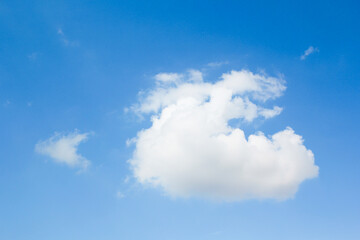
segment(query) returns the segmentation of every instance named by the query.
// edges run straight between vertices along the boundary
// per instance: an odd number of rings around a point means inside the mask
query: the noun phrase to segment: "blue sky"
[[[276,1],[19,1],[0,2],[0,239],[87,239],[284,239],[301,240],[360,239],[359,151],[358,144],[360,113],[360,27],[360,4],[356,1]],[[313,152],[315,162],[305,169],[295,168],[295,173],[305,172],[315,166],[319,167],[318,174],[299,175],[292,188],[280,196],[274,187],[257,192],[253,189],[264,185],[251,185],[244,193],[253,195],[248,199],[237,192],[241,187],[225,182],[222,186],[231,187],[230,192],[214,192],[206,176],[199,182],[190,182],[196,174],[180,175],[172,182],[165,173],[174,170],[161,165],[160,170],[151,165],[163,156],[155,150],[155,140],[167,142],[168,138],[156,138],[149,149],[141,136],[127,147],[126,141],[135,137],[143,129],[150,134],[153,127],[149,117],[156,115],[160,120],[168,106],[165,102],[158,112],[137,111],[135,107],[150,103],[145,99],[151,91],[158,92],[158,85],[169,91],[185,84],[195,87],[190,70],[198,70],[214,90],[225,74],[244,71],[252,73],[266,81],[271,77],[287,86],[278,97],[274,91],[268,101],[252,100],[256,94],[263,94],[265,89],[251,91],[242,99],[250,98],[259,109],[271,109],[278,105],[282,111],[267,119],[258,112],[259,116],[248,122],[241,117],[228,121],[234,129],[242,129],[247,137],[260,131],[269,136],[281,132],[289,126],[304,139],[304,146]],[[174,121],[163,132],[169,131],[177,140],[191,141],[191,130],[184,140],[175,130],[185,125]],[[172,85],[164,85],[158,73],[178,73],[180,81],[169,77]],[[212,148],[203,143],[196,152],[186,152],[188,157],[205,156],[202,149]],[[167,155],[177,159],[170,145],[163,148]],[[188,181],[197,188],[181,185],[181,190],[175,186]],[[151,175],[163,179],[158,183],[152,182]],[[277,150],[270,150],[272,155],[282,157]],[[209,161],[205,169],[210,171],[214,169]],[[223,177],[217,178],[210,174],[210,179],[222,181]],[[224,156],[218,160],[228,166]],[[148,168],[143,167],[145,162],[151,163]],[[198,171],[193,164],[188,169]],[[63,138],[63,145],[55,145]],[[299,163],[313,158],[299,159]],[[91,164],[87,168],[83,163],[87,161]],[[276,176],[284,172],[270,172]],[[305,149],[298,143],[299,151]],[[242,174],[235,172],[234,178]]]

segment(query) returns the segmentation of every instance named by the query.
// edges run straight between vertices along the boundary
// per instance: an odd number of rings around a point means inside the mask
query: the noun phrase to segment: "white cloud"
[[[129,175],[128,177],[127,175],[124,180],[124,183],[129,183],[130,179]]]
[[[188,71],[189,75],[188,81],[191,82],[202,82],[203,80],[203,73],[201,71],[197,70],[194,70],[192,69]]]
[[[39,53],[35,52],[32,53],[27,56],[29,60],[33,61],[37,60],[37,59],[39,55]]]
[[[63,30],[60,28],[57,30],[57,34],[63,36],[64,36]]]
[[[50,157],[53,161],[67,165],[70,167],[77,167],[82,169],[86,169],[91,163],[84,157],[77,153],[77,149],[79,144],[87,139],[90,133],[85,133],[81,134],[76,131],[73,132],[68,134],[62,134],[56,133],[51,137],[47,140],[38,142],[35,147],[35,151],[40,154]]]
[[[304,54],[300,56],[301,61],[302,60],[305,60],[307,57],[308,56],[311,54],[316,53],[314,52],[319,52],[319,49],[317,48],[312,47],[314,46],[310,46],[309,48],[305,50]]]
[[[125,196],[121,191],[117,191],[116,193],[116,197],[119,199],[121,199],[125,197]]]
[[[161,84],[176,83],[180,81],[183,77],[183,75],[182,74],[172,73],[160,73],[156,75],[155,74],[155,79],[157,83],[157,84]]]
[[[3,104],[4,107],[8,107],[11,103],[11,101],[10,100],[6,100]]]
[[[276,106],[270,109],[263,108],[260,103],[279,97],[285,89],[284,82],[281,78],[270,77],[243,70],[223,74],[219,81],[213,83],[201,81],[191,81],[189,76],[176,81],[169,85],[159,85],[144,94],[137,105],[132,106],[132,110],[141,114],[151,114],[152,127],[139,131],[136,138],[130,141],[135,144],[134,156],[129,161],[135,178],[143,184],[161,188],[168,194],[175,197],[191,197],[191,196],[233,201],[252,198],[264,198],[285,199],[293,197],[299,186],[304,180],[313,178],[318,175],[318,168],[314,163],[313,153],[305,147],[301,136],[294,133],[290,127],[269,137],[260,132],[246,137],[243,130],[231,127],[227,122],[232,119],[240,119],[250,122],[257,118],[270,118],[280,114],[281,108]],[[173,75],[174,79],[179,75]]]
[[[66,36],[61,28],[60,27],[57,31],[57,33],[60,37],[61,42],[66,46],[70,47],[74,47],[79,46],[79,42],[77,41],[72,41],[67,38],[67,36]]]
[[[198,70],[197,70],[192,69],[188,70],[186,74],[172,73],[160,73],[154,76],[157,85],[165,86],[173,84],[177,85],[181,83],[186,79],[186,81],[191,82],[202,82],[203,80],[203,76],[202,72]]]
[[[212,67],[219,67],[230,63],[227,61],[222,61],[220,62],[211,62],[207,64],[207,66]]]
[[[266,119],[274,117],[278,115],[282,112],[283,109],[280,107],[276,106],[272,109],[264,109],[260,110],[259,114],[265,118]]]

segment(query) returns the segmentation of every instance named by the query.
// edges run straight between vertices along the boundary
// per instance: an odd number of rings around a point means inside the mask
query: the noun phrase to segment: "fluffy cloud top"
[[[318,168],[314,163],[314,154],[304,146],[302,137],[294,133],[292,129],[288,128],[269,137],[260,132],[246,137],[243,130],[229,126],[230,119],[240,119],[250,122],[257,118],[271,118],[281,113],[281,107],[265,108],[260,105],[268,100],[278,98],[285,91],[284,80],[254,73],[245,70],[226,73],[216,82],[204,82],[199,71],[193,70],[185,74],[162,73],[155,76],[157,83],[155,88],[142,94],[140,101],[137,105],[132,106],[132,110],[141,114],[150,114],[152,123],[150,128],[139,131],[136,138],[131,141],[135,143],[135,149],[130,163],[135,177],[140,183],[161,188],[168,194],[172,196],[187,197],[191,196],[233,201],[252,198],[264,198],[285,199],[293,197],[299,186],[304,180],[313,178],[318,175]]]
[[[77,153],[77,149],[79,144],[87,139],[90,133],[85,133],[81,134],[76,131],[66,135],[62,134],[56,133],[51,137],[45,141],[41,141],[35,145],[35,151],[40,154],[45,155],[49,157],[56,162],[61,163],[67,165],[71,167],[77,167],[82,169],[86,169],[91,163],[84,157]]]

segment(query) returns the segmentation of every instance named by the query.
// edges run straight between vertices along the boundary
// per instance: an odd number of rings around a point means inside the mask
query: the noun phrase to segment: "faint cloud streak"
[[[310,46],[309,48],[304,51],[303,55],[300,56],[301,61],[302,60],[305,60],[308,56],[314,53],[319,52],[319,49],[317,48],[312,47],[314,46]]]
[[[61,42],[66,46],[69,47],[75,47],[79,46],[79,42],[77,41],[73,41],[68,39],[67,36],[66,36],[61,28],[60,27],[57,31],[57,33],[60,37]]]

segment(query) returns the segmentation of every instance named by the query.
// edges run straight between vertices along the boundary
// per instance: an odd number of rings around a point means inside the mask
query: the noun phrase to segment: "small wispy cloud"
[[[39,53],[38,52],[34,52],[28,55],[27,54],[27,58],[31,61],[34,61],[38,59],[39,55]]]
[[[57,31],[58,34],[63,36],[64,34],[62,29],[60,27]]]
[[[130,179],[129,175],[128,177],[127,175],[124,180],[124,183],[129,183]]]
[[[222,233],[222,231],[214,231],[216,232],[212,232],[211,235],[218,235]]]
[[[305,60],[308,56],[316,52],[319,52],[319,49],[316,47],[310,46],[309,48],[304,51],[303,55],[300,56],[301,61],[302,60]]]
[[[229,62],[227,61],[221,61],[219,62],[211,62],[207,64],[207,66],[212,67],[218,67],[229,64]]]
[[[61,42],[66,46],[73,47],[79,46],[79,42],[77,41],[73,41],[68,39],[67,36],[66,36],[61,28],[58,28],[57,33],[60,37]]]
[[[81,134],[76,130],[73,132],[68,134],[56,133],[48,139],[44,141],[39,141],[35,146],[35,152],[49,157],[55,162],[67,165],[67,166],[75,168],[75,167],[85,169],[90,165],[90,161],[89,161],[84,157],[77,152],[78,145],[88,139],[89,133],[85,133]]]
[[[117,191],[116,194],[116,198],[121,199],[125,197],[125,196],[121,191]]]
[[[8,107],[11,103],[11,101],[10,100],[6,100],[3,104],[4,107]]]

